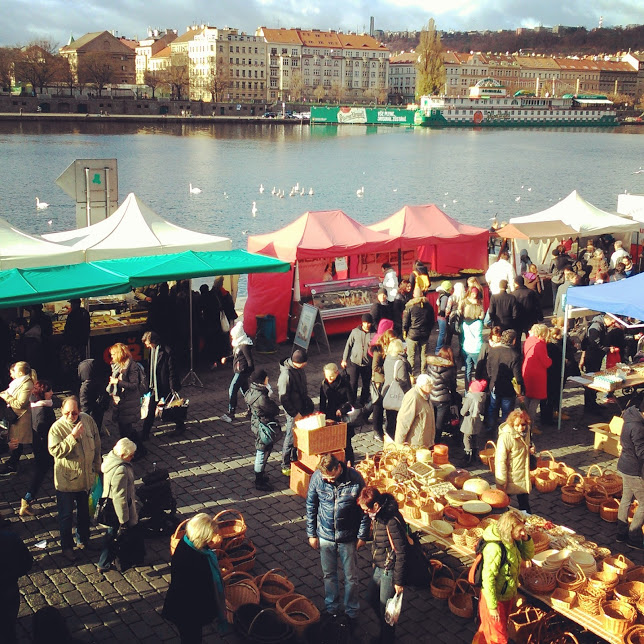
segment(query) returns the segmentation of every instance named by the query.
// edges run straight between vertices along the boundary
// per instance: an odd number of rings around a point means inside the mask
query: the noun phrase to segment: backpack
[[[405,562],[403,572],[403,585],[426,588],[430,586],[431,578],[429,567],[429,562],[426,557],[421,546],[419,532],[410,532],[409,525],[397,518],[397,520],[405,536]],[[388,526],[386,528],[389,541],[392,549],[388,556],[395,556],[395,547]]]
[[[144,367],[138,362],[134,362],[137,369],[138,381],[138,390],[139,396],[143,396],[144,394],[148,392],[149,388],[148,380],[145,371]]]
[[[474,560],[470,567],[468,574],[467,581],[475,587],[482,588],[482,582],[483,556],[483,550],[489,542],[482,538],[480,538],[475,548]],[[507,561],[507,550],[504,544],[500,541],[498,542],[501,546],[501,560],[500,567],[504,565]]]
[[[430,281],[428,275],[421,273],[414,272],[415,276],[416,276],[415,281],[415,286],[419,288],[424,294],[428,291],[430,287]]]

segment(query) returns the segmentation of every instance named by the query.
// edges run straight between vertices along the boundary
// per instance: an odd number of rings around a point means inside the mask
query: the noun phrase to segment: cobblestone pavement
[[[253,439],[246,419],[228,425],[219,418],[226,410],[230,368],[221,368],[199,373],[205,388],[187,387],[182,391],[190,400],[190,419],[185,436],[174,437],[169,426],[159,426],[149,444],[149,457],[134,465],[138,477],[151,469],[153,461],[171,471],[173,488],[181,515],[188,517],[199,511],[214,513],[230,507],[242,512],[248,524],[248,533],[257,548],[256,574],[278,566],[288,571],[297,591],[313,599],[320,609],[324,606],[318,554],[307,546],[304,521],[305,502],[288,489],[288,479],[281,474],[279,452],[272,453],[267,469],[276,491],[262,494],[255,490],[252,468],[254,453]],[[30,548],[36,559],[31,573],[20,581],[22,596],[18,629],[19,642],[30,641],[32,614],[47,603],[60,608],[74,635],[84,642],[136,641],[143,643],[178,641],[176,630],[159,615],[170,576],[168,537],[146,540],[146,565],[121,573],[113,570],[103,575],[96,570],[98,551],[81,551],[78,563],[71,565],[62,558],[57,538],[57,523],[52,484],[44,484],[37,517],[21,519],[16,515],[29,478],[32,459],[23,457],[18,475],[0,480],[0,511],[14,513],[14,527]],[[397,631],[400,644],[416,642],[471,642],[474,630],[471,622],[452,616],[445,603],[431,598],[429,591],[406,589],[404,608]],[[565,409],[571,416],[560,432],[549,426],[535,439],[538,449],[550,449],[557,459],[584,470],[592,463],[615,468],[615,458],[593,450],[593,435],[586,430],[589,419],[582,416],[580,389],[565,393]],[[562,505],[559,492],[544,495],[534,491],[531,496],[533,512],[565,524],[603,546],[626,553],[639,564],[644,564],[644,557],[614,542],[615,525],[604,522],[581,506],[572,508]],[[323,365],[332,359],[339,362],[345,338],[331,338],[331,356],[311,349],[307,372],[310,395],[317,401]],[[378,449],[368,424],[353,440],[357,458]],[[275,355],[257,357],[257,362],[268,369],[272,385],[276,385],[279,359],[285,357],[291,348],[284,344]],[[360,616],[361,634],[355,641],[365,640],[376,631],[372,613],[366,607]],[[368,551],[360,551],[362,591],[366,589],[370,567]],[[206,628],[204,642],[222,641],[213,628]],[[460,439],[450,442],[451,456],[459,457]],[[100,544],[100,530],[92,528],[92,543]],[[106,438],[103,445],[104,454],[114,444],[115,438]],[[438,557],[457,564],[448,553],[438,551]],[[490,473],[479,468],[472,470],[491,481]],[[222,640],[232,644],[239,639],[232,633]],[[35,546],[42,540],[48,541],[44,550]]]

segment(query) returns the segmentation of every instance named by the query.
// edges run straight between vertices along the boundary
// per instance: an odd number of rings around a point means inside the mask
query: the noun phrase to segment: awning
[[[574,101],[580,104],[608,104],[612,106],[613,102],[607,99],[589,99],[575,98]]]
[[[538,239],[572,237],[578,236],[578,231],[574,228],[562,222],[553,221],[546,224],[542,222],[532,222],[509,224],[495,231],[498,236],[505,239]]]

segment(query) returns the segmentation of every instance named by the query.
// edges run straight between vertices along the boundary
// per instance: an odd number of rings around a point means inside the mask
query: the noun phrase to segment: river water
[[[632,174],[644,164],[644,128],[576,129],[437,130],[389,127],[284,125],[276,124],[177,124],[151,125],[97,122],[74,124],[24,123],[0,123],[0,217],[33,234],[69,229],[75,225],[75,205],[53,182],[75,158],[117,158],[119,171],[119,202],[132,191],[164,218],[191,229],[232,238],[234,247],[246,248],[245,235],[275,231],[308,210],[341,209],[360,222],[371,225],[407,204],[435,203],[449,215],[464,222],[487,227],[493,215],[502,220],[543,210],[576,189],[599,208],[615,211],[618,192],[644,193],[644,174]],[[289,196],[292,185],[305,189],[306,196]],[[47,210],[36,211],[36,197],[51,204]],[[189,182],[202,189],[202,194],[190,195]],[[283,199],[270,195],[273,187],[286,193]],[[364,186],[363,198],[355,193]],[[253,200],[258,212],[252,217]]]

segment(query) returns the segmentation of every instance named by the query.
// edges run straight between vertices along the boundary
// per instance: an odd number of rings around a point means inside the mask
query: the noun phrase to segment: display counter
[[[334,280],[316,283],[306,284],[305,287],[311,291],[311,303],[319,309],[323,320],[338,318],[354,317],[370,311],[372,304],[377,301],[377,293],[380,286],[380,281],[378,277],[371,276],[342,280]]]

